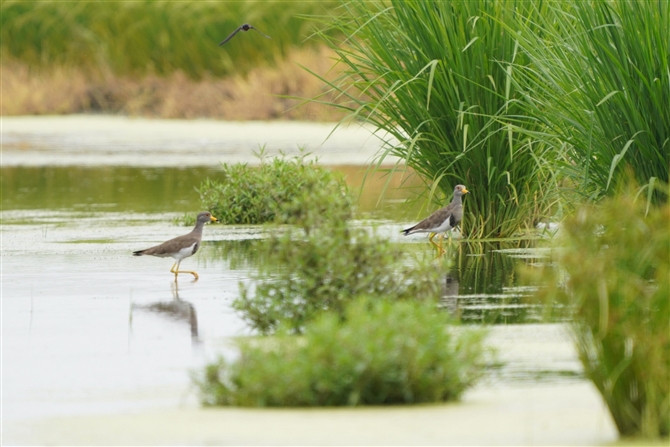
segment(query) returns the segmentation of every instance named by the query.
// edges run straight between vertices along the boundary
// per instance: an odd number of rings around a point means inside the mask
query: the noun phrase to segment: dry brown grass
[[[3,116],[13,115],[55,114],[74,113],[90,109],[87,92],[87,84],[86,77],[80,72],[64,69],[57,69],[47,73],[34,73],[24,65],[17,63],[12,63],[0,65],[0,77],[2,92],[0,103],[0,112]]]
[[[323,49],[303,49],[293,51],[284,61],[273,67],[261,67],[250,72],[248,76],[217,79],[207,75],[200,81],[194,81],[179,71],[168,77],[148,76],[142,79],[123,78],[112,76],[89,76],[79,70],[63,68],[37,73],[18,63],[5,63],[0,68],[2,95],[0,115],[61,114],[99,112],[165,118],[212,118],[230,120],[286,120],[331,121],[341,119],[344,115],[336,109],[315,103],[308,103],[295,107],[303,101],[284,97],[312,98],[321,94],[327,89],[323,83],[300,67],[304,65],[319,74],[331,78],[337,75],[337,70],[331,70],[333,63],[331,51]]]

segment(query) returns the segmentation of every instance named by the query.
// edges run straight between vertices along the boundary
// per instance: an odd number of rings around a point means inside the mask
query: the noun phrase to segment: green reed
[[[615,0],[570,0],[541,4],[543,14],[535,14],[533,22],[518,19],[513,26],[507,25],[507,30],[515,33],[524,52],[533,63],[529,66],[520,68],[518,79],[524,91],[524,113],[535,117],[547,126],[547,136],[568,150],[563,171],[571,179],[576,191],[586,198],[598,198],[616,191],[619,182],[626,179],[626,167],[633,168],[637,183],[653,188],[655,181],[667,182],[670,163],[670,28],[670,2],[665,0],[631,1]],[[650,198],[655,202],[667,200],[667,196],[658,191]]]
[[[537,293],[553,305],[563,305],[562,313],[569,318],[580,358],[587,375],[602,395],[622,436],[640,436],[648,438],[668,436],[670,428],[670,234],[670,205],[653,206],[647,211],[644,197],[636,196],[637,186],[628,186],[623,192],[596,205],[582,207],[575,215],[565,221],[557,245],[554,258],[558,268],[545,268],[539,276],[544,286]]]
[[[166,75],[179,70],[196,79],[208,75],[244,74],[256,65],[274,61],[284,56],[289,48],[303,42],[310,32],[309,25],[297,15],[318,13],[332,7],[332,2],[306,1],[297,2],[288,0],[267,2],[256,0],[218,2],[177,2],[150,0],[119,2],[94,2],[78,0],[64,2],[20,1],[7,0],[1,4],[0,36],[3,60],[18,60],[34,68],[45,69],[56,66],[66,66],[96,73],[134,76],[148,74]],[[217,46],[229,33],[246,21],[272,37],[268,40],[253,31],[239,35],[222,47]]]
[[[396,155],[430,184],[429,196],[442,206],[448,200],[455,184],[464,183],[471,192],[465,199],[464,231],[471,236],[506,237],[533,226],[548,214],[553,181],[552,171],[546,160],[548,146],[518,131],[520,126],[529,131],[540,130],[534,119],[522,117],[523,109],[518,105],[519,93],[512,82],[517,66],[527,64],[527,56],[520,52],[514,35],[498,22],[512,21],[518,13],[526,13],[527,3],[509,0],[435,1],[403,1],[373,2],[354,0],[345,4],[339,17],[321,19],[327,31],[338,30],[322,37],[337,53],[346,70],[344,75],[329,85],[351,102],[345,107],[352,117],[364,119],[394,136],[400,143],[389,147],[381,156]]]

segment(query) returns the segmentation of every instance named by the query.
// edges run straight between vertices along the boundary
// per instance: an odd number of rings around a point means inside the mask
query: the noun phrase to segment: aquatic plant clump
[[[549,285],[539,292],[548,301],[566,304],[580,357],[587,375],[603,396],[620,433],[625,436],[640,435],[646,437],[668,436],[670,420],[670,259],[670,206],[654,207],[645,216],[645,201],[640,198],[636,201],[632,193],[636,188],[629,188],[626,194],[604,201],[601,206],[585,207],[564,223],[564,234],[556,251],[556,260],[561,271],[545,268],[542,281]]]
[[[313,230],[307,235],[293,231],[271,236],[270,240],[259,241],[257,245],[266,261],[253,276],[254,282],[250,284],[240,284],[241,292],[232,305],[249,325],[263,334],[272,333],[282,324],[296,333],[302,332],[305,323],[326,310],[342,314],[347,303],[362,294],[375,297],[380,300],[421,300],[434,301],[439,295],[439,269],[428,263],[405,265],[398,261],[405,255],[401,250],[362,229],[351,229],[344,225]]]
[[[438,269],[427,263],[415,263],[409,266],[402,264],[403,252],[367,230],[350,226],[351,198],[349,194],[336,188],[324,188],[317,170],[307,170],[303,175],[305,180],[292,197],[278,204],[275,222],[281,226],[264,240],[256,242],[256,250],[264,261],[253,275],[253,283],[240,283],[241,294],[231,304],[251,326],[263,334],[272,333],[281,325],[298,334],[303,330],[305,323],[325,311],[332,311],[342,316],[347,303],[356,297],[363,295],[385,299],[435,300],[439,294]]]
[[[241,294],[232,305],[252,327],[264,334],[272,333],[282,324],[296,332],[301,332],[305,323],[323,311],[333,311],[341,315],[346,304],[357,296],[364,295],[387,299],[435,300],[439,294],[438,269],[427,263],[418,262],[405,265],[401,262],[404,256],[403,251],[365,229],[351,227],[350,195],[325,188],[317,181],[304,181],[299,192],[289,200],[282,202],[276,214],[276,223],[281,225],[279,231],[272,232],[267,239],[256,242],[256,250],[264,261],[253,276],[252,284],[241,284]]]
[[[344,320],[334,313],[324,313],[306,325],[304,336],[298,337],[283,332],[271,338],[239,340],[240,356],[234,363],[220,360],[207,366],[204,372],[194,377],[205,405],[270,406],[345,406],[439,402],[456,399],[481,376],[483,369],[483,331],[473,331],[451,334],[447,327],[449,316],[436,310],[435,303],[401,302],[365,298],[358,299],[346,307]]]
[[[259,224],[276,221],[279,212],[284,223],[291,223],[306,218],[318,220],[319,216],[326,215],[326,207],[329,213],[337,212],[348,217],[353,213],[353,200],[348,194],[345,182],[335,173],[318,165],[313,161],[305,162],[305,155],[289,158],[285,156],[277,157],[267,160],[262,152],[258,155],[262,163],[257,167],[252,167],[246,164],[223,164],[221,174],[215,179],[205,179],[198,190],[202,205],[215,215],[223,224]],[[305,216],[303,208],[291,206],[296,196],[302,196],[305,190],[311,191],[324,199],[310,208],[311,216]]]

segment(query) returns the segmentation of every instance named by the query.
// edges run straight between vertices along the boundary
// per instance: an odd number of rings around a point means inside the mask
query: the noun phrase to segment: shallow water
[[[62,425],[83,434],[84,417],[171,411],[176,408],[198,409],[197,400],[190,383],[189,373],[222,353],[232,353],[228,340],[251,332],[229,306],[256,266],[251,240],[265,237],[265,227],[209,225],[205,228],[203,249],[181,265],[200,274],[198,282],[184,275],[176,286],[169,271],[172,259],[130,256],[132,252],[188,231],[172,222],[183,213],[199,211],[196,187],[202,178],[216,174],[218,166],[192,166],[187,169],[151,164],[156,154],[151,150],[133,157],[144,158],[139,167],[104,165],[76,164],[77,154],[66,154],[67,165],[43,165],[37,162],[1,167],[2,197],[2,289],[3,437],[13,443],[109,443],[118,438],[104,432],[105,421],[90,438],[63,438]],[[512,246],[453,243],[448,252],[453,264],[444,271],[443,307],[465,322],[490,324],[489,343],[499,349],[503,364],[465,398],[465,402],[492,401],[479,411],[514,411],[515,405],[503,390],[563,389],[600,420],[578,443],[613,440],[612,425],[592,389],[584,394],[585,381],[570,340],[561,324],[541,324],[537,308],[527,299],[533,288],[519,285],[515,262],[542,262],[543,251],[524,241]],[[381,177],[367,184],[360,204],[360,224],[417,252],[431,252],[425,236],[403,238],[398,232],[416,216],[401,206],[410,191],[390,189],[380,209],[376,201],[387,180]],[[365,172],[359,166],[338,165],[352,187],[358,186]],[[43,151],[58,150],[66,134],[51,148],[47,136],[41,141]],[[238,433],[239,442],[261,442],[270,438],[245,438]],[[420,412],[408,410],[406,418],[422,418]],[[187,444],[202,437],[175,437]],[[153,423],[161,427],[164,414],[159,412]],[[167,442],[156,435],[145,443]],[[126,438],[125,443],[139,443],[142,437]],[[229,414],[227,418],[243,418],[244,412]],[[552,405],[540,399],[539,407]],[[295,436],[284,443],[297,443]]]
[[[268,155],[284,154],[300,156],[302,148],[327,165],[362,165],[370,163],[374,159],[382,141],[394,141],[383,134],[373,134],[371,127],[357,124],[341,126],[334,130],[334,123],[268,122],[227,122],[203,119],[197,120],[168,120],[92,115],[72,115],[68,116],[2,117],[3,166],[104,166],[171,167],[215,166],[222,162],[259,163],[252,154],[263,147]],[[397,160],[389,158],[386,163],[393,164]]]

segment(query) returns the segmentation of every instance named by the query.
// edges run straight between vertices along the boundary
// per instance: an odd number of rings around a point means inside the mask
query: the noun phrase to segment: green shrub
[[[222,360],[207,366],[203,374],[194,378],[200,389],[202,402],[208,405],[268,406],[342,406],[437,402],[456,399],[482,375],[482,332],[466,331],[454,336],[447,326],[450,318],[437,310],[434,303],[392,302],[372,298],[357,300],[346,307],[344,322],[336,313],[323,313],[314,321],[307,323],[304,337],[291,336],[284,332],[272,338],[244,340],[237,342],[242,354],[233,364]]]
[[[437,269],[425,264],[401,266],[402,251],[364,229],[351,227],[351,197],[345,190],[333,188],[329,190],[317,181],[305,181],[290,199],[278,203],[275,222],[281,226],[266,239],[255,242],[259,257],[265,260],[253,276],[253,284],[240,284],[241,293],[232,305],[252,327],[264,334],[273,333],[282,323],[295,332],[301,332],[305,323],[323,311],[332,310],[341,315],[347,302],[360,295],[374,296],[380,299],[435,299],[438,295]]]
[[[579,354],[587,375],[603,395],[620,433],[625,436],[638,435],[649,437],[668,436],[670,415],[670,206],[652,207],[646,217],[644,200],[633,200],[635,187],[629,187],[625,194],[605,201],[599,206],[584,207],[573,217],[565,221],[555,257],[560,270],[544,269],[542,282],[549,284],[539,292],[545,299],[567,305]]]
[[[343,14],[332,21],[324,19],[328,30],[335,28],[339,32],[323,36],[346,68],[343,76],[330,84],[332,89],[353,102],[348,108],[339,103],[332,105],[348,110],[352,117],[360,117],[393,135],[400,143],[381,154],[398,156],[433,187],[428,190],[442,192],[435,197],[444,207],[444,197],[450,197],[455,184],[464,184],[471,191],[466,200],[463,230],[473,236],[510,237],[523,228],[531,228],[550,212],[553,187],[553,172],[546,160],[549,145],[536,143],[518,128],[538,132],[541,128],[532,117],[524,117],[519,103],[520,95],[512,82],[518,66],[528,64],[528,58],[519,52],[515,35],[500,24],[526,12],[529,2],[510,0],[426,1],[422,0],[377,2],[355,0],[345,3]]]
[[[280,208],[282,214],[280,218],[286,223],[292,223],[304,219],[319,219],[324,207],[334,207],[341,213],[348,216],[352,213],[352,201],[348,193],[344,180],[335,173],[317,165],[315,161],[305,162],[305,154],[291,158],[285,156],[277,157],[267,160],[262,152],[258,155],[262,163],[257,167],[251,167],[246,164],[223,164],[222,174],[215,179],[205,179],[198,190],[202,205],[224,224],[258,224],[275,221]],[[322,204],[317,203],[310,209],[313,215],[303,216],[303,209],[293,204],[296,196],[302,195],[305,190],[311,191],[324,199]]]

